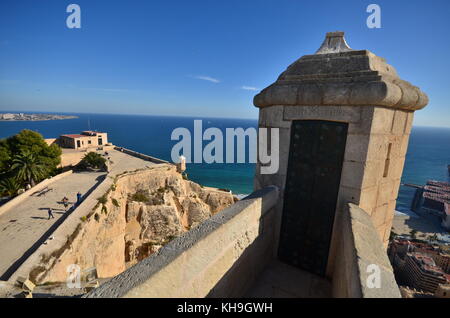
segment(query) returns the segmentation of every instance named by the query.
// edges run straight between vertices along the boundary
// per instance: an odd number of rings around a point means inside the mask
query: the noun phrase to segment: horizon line
[[[222,119],[253,119],[258,120],[258,116],[252,117],[223,117],[219,116],[189,115],[180,115],[158,114],[136,113],[117,113],[95,112],[70,112],[66,111],[58,112],[53,111],[21,110],[0,110],[0,114],[3,113],[20,113],[43,114],[68,114],[75,115],[80,114],[91,115],[89,114],[96,115],[112,115],[135,116],[149,116],[158,117],[156,116],[165,117],[180,117],[193,118],[197,117],[201,118]]]
[[[20,110],[0,110],[0,113],[39,113],[48,114],[68,114],[75,115],[79,114],[90,115],[111,115],[134,116],[139,116],[158,117],[156,116],[165,117],[175,117],[194,118],[198,117],[199,118],[222,119],[227,119],[258,120],[258,116],[252,117],[227,117],[213,116],[181,115],[156,114],[131,113],[116,113],[94,112],[69,112],[65,111],[61,112],[49,111],[42,111]],[[439,128],[450,129],[450,126],[439,126],[421,125],[413,124],[412,127],[435,128]]]

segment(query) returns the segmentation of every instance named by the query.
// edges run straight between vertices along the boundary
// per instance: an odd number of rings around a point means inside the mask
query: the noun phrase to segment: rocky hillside
[[[108,193],[98,199],[99,203],[94,210],[87,217],[82,219],[78,228],[68,239],[66,245],[49,255],[43,255],[40,264],[34,268],[29,277],[37,283],[66,281],[67,276],[67,265],[76,264],[83,270],[96,267],[99,278],[111,277],[120,273],[130,266],[155,252],[169,241],[196,226],[214,214],[234,203],[234,199],[231,193],[201,186],[182,177],[172,165],[161,165],[154,168],[124,174],[116,178],[115,182]]]

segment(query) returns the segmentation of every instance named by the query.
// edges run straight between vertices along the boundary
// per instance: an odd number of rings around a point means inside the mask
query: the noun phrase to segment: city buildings
[[[434,293],[439,290],[442,295],[446,292],[441,290],[447,288],[446,285],[450,284],[450,255],[443,250],[440,246],[406,239],[395,239],[390,243],[389,250],[389,257],[393,266],[395,275],[398,283],[424,292]],[[440,286],[445,286],[440,289]]]
[[[450,283],[450,275],[446,275],[441,268],[437,266],[433,258],[425,254],[414,252],[412,253],[407,253],[405,259],[405,263],[403,271],[405,280],[409,286],[425,291],[431,292],[435,292],[440,284],[446,284]]]

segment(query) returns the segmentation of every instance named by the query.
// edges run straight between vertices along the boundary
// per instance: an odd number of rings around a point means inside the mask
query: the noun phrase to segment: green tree
[[[38,182],[48,176],[48,169],[46,165],[41,158],[37,156],[29,151],[24,151],[19,154],[15,156],[12,161],[11,170],[13,172],[17,179],[28,183],[33,186]]]
[[[2,178],[0,181],[0,194],[5,195],[11,196],[15,196],[20,188],[21,188],[21,184],[18,182],[16,178],[10,177],[8,178]]]
[[[5,173],[9,170],[11,158],[11,152],[8,145],[7,140],[8,139],[0,139],[0,173]]]
[[[19,168],[19,166],[31,166],[35,165],[33,182],[36,182],[57,172],[57,167],[61,161],[61,149],[55,144],[48,146],[43,137],[39,133],[29,130],[23,130],[19,133],[6,139],[0,139],[0,180],[8,178],[14,177],[22,188],[25,182],[32,182],[29,178],[30,174],[29,172],[25,178],[25,170]],[[21,171],[21,176],[16,175]],[[33,158],[29,158],[32,154]],[[13,163],[15,166],[13,170]],[[28,158],[24,158],[26,155]]]
[[[11,154],[11,158],[20,154],[27,151],[31,153],[38,158],[41,163],[45,165],[48,173],[49,174],[54,172],[61,161],[61,150],[59,146],[55,144],[48,146],[41,134],[34,131],[24,129],[19,133],[7,139],[7,143]]]
[[[417,234],[417,230],[413,229],[410,231],[410,235],[412,239],[415,239]]]

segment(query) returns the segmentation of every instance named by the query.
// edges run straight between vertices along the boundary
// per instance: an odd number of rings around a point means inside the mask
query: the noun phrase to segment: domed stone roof
[[[426,106],[428,102],[428,96],[417,87],[399,78],[394,67],[386,63],[385,59],[377,56],[368,50],[353,50],[347,44],[344,38],[344,32],[329,32],[319,50],[314,55],[305,55],[293,63],[279,76],[277,80],[254,97],[254,105],[258,107],[265,107],[277,105],[332,105],[379,106],[408,110],[417,110]]]

